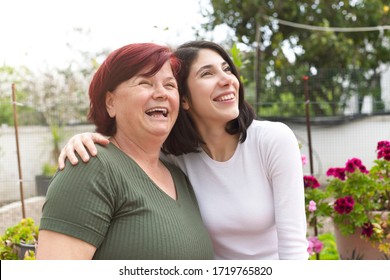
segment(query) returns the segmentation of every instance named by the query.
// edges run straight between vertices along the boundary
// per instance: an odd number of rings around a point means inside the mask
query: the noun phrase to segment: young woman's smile
[[[238,98],[239,82],[236,76],[232,73],[229,65],[219,54],[212,50],[207,49],[199,50],[199,55],[194,63],[191,67],[188,83],[191,99],[184,102],[184,109],[188,110],[197,125],[200,125],[205,120],[217,122],[219,126],[224,127],[228,121],[237,118],[239,113],[238,104]]]

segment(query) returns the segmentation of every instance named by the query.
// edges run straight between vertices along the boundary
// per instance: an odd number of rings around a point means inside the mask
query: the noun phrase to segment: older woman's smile
[[[157,107],[149,109],[146,112],[147,115],[158,118],[162,117],[166,118],[168,115],[168,109],[163,107]]]

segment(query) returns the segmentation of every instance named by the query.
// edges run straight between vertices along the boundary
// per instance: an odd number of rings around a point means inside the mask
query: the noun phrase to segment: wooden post
[[[308,141],[309,154],[310,170],[310,174],[312,175],[314,174],[313,167],[312,145],[311,136],[310,117],[310,108],[309,106],[310,102],[308,88],[308,82],[309,78],[308,76],[304,76],[303,78],[304,86],[305,102],[306,122],[307,131]]]
[[[22,217],[26,219],[25,207],[24,202],[23,183],[23,179],[21,166],[20,153],[19,145],[18,126],[18,122],[16,105],[15,84],[12,84],[12,95],[13,113],[14,119],[15,135],[17,151],[18,168],[19,174],[19,181],[20,195],[22,210]]]
[[[310,174],[312,175],[314,174],[313,167],[312,146],[311,136],[310,115],[310,102],[308,86],[308,82],[309,78],[308,76],[304,76],[303,79],[304,85],[305,103],[306,121],[308,140],[309,155],[310,169]],[[318,228],[317,221],[316,217],[314,217],[314,235],[318,237]],[[319,253],[316,253],[316,259],[320,261],[320,257]]]
[[[261,29],[261,25],[257,20],[256,22],[256,47],[255,58],[254,69],[255,89],[256,94],[255,105],[255,109],[256,117],[260,116],[259,110],[260,112],[260,100],[261,80],[261,45],[260,47],[261,41],[261,32],[260,27]]]

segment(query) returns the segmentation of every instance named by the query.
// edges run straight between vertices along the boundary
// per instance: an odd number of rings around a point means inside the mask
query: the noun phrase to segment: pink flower
[[[322,251],[323,247],[323,243],[316,237],[309,237],[308,240],[309,245],[307,250],[310,255],[312,255],[316,253],[320,253]]]
[[[370,238],[374,232],[374,226],[370,223],[365,223],[362,228],[362,232],[361,233],[362,235],[367,237]]]
[[[390,147],[390,142],[385,140],[381,140],[383,141],[379,141],[377,144],[377,150],[381,150],[381,149],[386,147]]]
[[[352,173],[357,169],[358,169],[363,173],[368,173],[368,171],[364,165],[363,165],[361,160],[357,158],[353,158],[349,160],[346,163],[345,167],[345,171],[350,172],[348,173]]]
[[[337,168],[329,168],[326,174],[328,176],[334,176],[334,177],[339,179],[343,181],[344,181],[346,177],[345,172],[346,171],[345,168],[335,167]]]
[[[304,187],[307,188],[316,188],[320,187],[320,184],[317,179],[313,176],[311,176],[305,175],[303,179],[304,179]]]
[[[308,206],[308,210],[311,212],[312,212],[316,211],[317,207],[316,209],[316,202],[312,200],[311,199]]]
[[[301,155],[302,165],[306,165],[308,161],[306,155]]]
[[[377,159],[383,158],[388,161],[390,161],[390,142],[388,141],[379,141],[377,145]]]
[[[345,196],[347,197],[343,197],[336,200],[333,207],[339,214],[349,214],[353,209],[355,202],[351,196]]]

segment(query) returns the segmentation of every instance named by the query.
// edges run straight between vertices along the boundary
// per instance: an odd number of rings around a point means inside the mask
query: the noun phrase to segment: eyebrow
[[[149,76],[151,75],[139,74],[132,77],[135,79],[135,80],[141,78],[151,78],[155,76],[157,74],[153,75]],[[175,80],[176,82],[176,78],[172,75],[173,76],[168,76],[165,78],[163,79],[166,80]]]
[[[200,67],[200,68],[196,73],[195,72],[196,76],[201,72],[206,69],[208,69],[212,68],[212,65],[210,64],[208,65],[207,65]]]
[[[213,64],[207,64],[209,65],[205,65],[200,68],[195,74],[197,75],[204,70],[207,69],[213,68]],[[224,61],[221,64],[222,67],[230,64],[227,63],[229,62]]]

